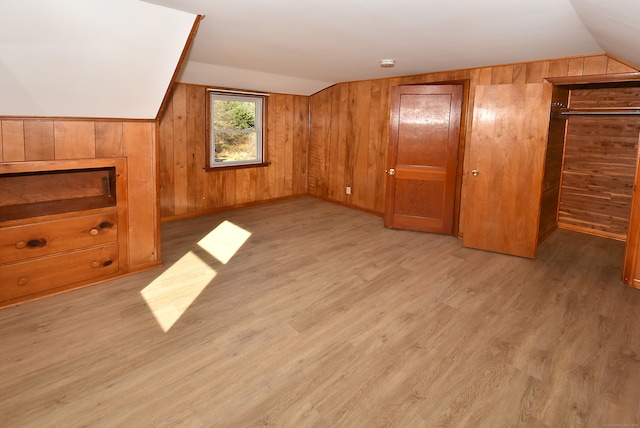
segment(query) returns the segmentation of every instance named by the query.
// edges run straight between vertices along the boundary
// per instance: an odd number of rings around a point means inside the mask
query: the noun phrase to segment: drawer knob
[[[91,234],[89,235],[95,236],[99,234],[99,230],[95,228],[94,228],[92,229],[91,229],[89,233]]]
[[[47,245],[47,243],[46,239],[42,238],[38,239],[34,239],[30,240],[27,242],[27,246],[31,248],[39,248],[43,247]]]
[[[98,261],[94,261],[91,263],[91,267],[93,268],[97,268],[101,266],[101,263]]]
[[[15,246],[16,249],[22,249],[26,247],[26,242],[22,241],[19,242],[15,244]]]
[[[24,277],[22,277],[18,279],[17,284],[19,286],[23,286],[27,284],[28,282],[28,278]]]

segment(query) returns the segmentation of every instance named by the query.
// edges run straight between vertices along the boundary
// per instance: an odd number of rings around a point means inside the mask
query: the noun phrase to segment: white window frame
[[[267,94],[224,91],[209,89],[209,113],[208,117],[209,131],[209,156],[207,168],[211,169],[229,167],[252,166],[261,165],[265,164],[264,151],[264,143],[265,101]],[[253,102],[256,107],[256,113],[254,125],[255,131],[242,131],[236,130],[218,131],[214,129],[214,100]],[[216,134],[221,132],[256,133],[256,158],[244,160],[228,161],[216,162],[215,143],[215,138]]]

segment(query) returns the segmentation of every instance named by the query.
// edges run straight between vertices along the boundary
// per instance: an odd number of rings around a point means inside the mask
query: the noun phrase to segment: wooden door
[[[406,229],[446,234],[452,234],[453,228],[456,176],[462,106],[463,85],[421,85],[419,86],[400,86],[392,88],[391,115],[384,223],[386,227]]]
[[[536,253],[546,147],[549,125],[552,86],[548,84],[477,85],[474,101],[474,111],[467,167],[464,178],[466,185],[466,195],[464,203],[464,245],[468,247],[533,258]]]

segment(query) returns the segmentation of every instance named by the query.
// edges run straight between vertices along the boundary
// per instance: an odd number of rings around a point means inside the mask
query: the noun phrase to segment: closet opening
[[[623,281],[630,285],[632,276],[628,275],[627,263],[635,263],[637,248],[636,239],[629,239],[635,230],[633,219],[633,210],[638,160],[638,145],[640,137],[640,83],[639,72],[616,76],[622,80],[616,81],[613,75],[594,77],[588,82],[572,78],[547,79],[553,84],[551,114],[547,148],[539,233],[539,243],[557,229],[566,229],[625,242],[627,246]]]

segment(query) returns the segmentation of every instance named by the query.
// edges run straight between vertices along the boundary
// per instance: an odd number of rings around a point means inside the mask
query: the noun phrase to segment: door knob
[[[395,176],[395,172],[396,172],[394,168],[392,168],[388,170],[388,174],[393,176],[394,174]]]
[[[475,169],[471,171],[471,174],[475,177],[477,177],[479,175],[479,171],[476,169]]]

